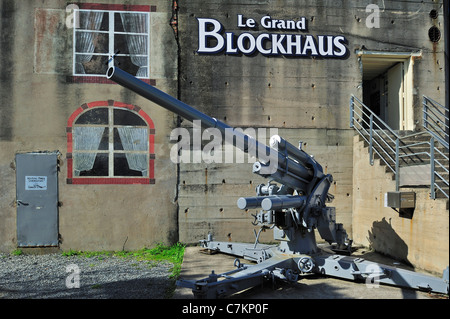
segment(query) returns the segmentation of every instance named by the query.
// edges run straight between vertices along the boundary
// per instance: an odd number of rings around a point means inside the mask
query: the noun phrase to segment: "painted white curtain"
[[[81,171],[84,171],[92,169],[96,158],[97,152],[76,152],[79,151],[97,151],[99,147],[103,134],[105,127],[73,127],[74,153],[73,155],[74,159],[74,170],[75,176],[79,176]]]
[[[143,35],[127,34],[126,37],[127,42],[131,60],[133,64],[139,67],[136,77],[148,77],[148,67],[147,58],[148,39],[147,35]],[[120,15],[125,32],[136,33],[148,33],[147,20],[147,15],[142,13],[121,13]],[[136,56],[138,55],[147,55],[145,56]]]
[[[76,74],[86,74],[83,63],[91,61],[95,48],[94,43],[95,32],[86,32],[76,30],[76,53],[88,53],[86,54],[76,54],[75,59],[76,59],[75,70]],[[80,28],[83,30],[99,30],[100,28],[103,17],[103,12],[91,11],[81,11],[76,14],[79,14]]]
[[[148,146],[148,132],[147,128],[129,127],[119,127],[118,130],[122,145],[125,151],[145,151],[146,153],[133,153],[127,152],[126,155],[127,161],[130,169],[140,171],[142,172],[142,176],[148,176],[148,154],[147,156]]]

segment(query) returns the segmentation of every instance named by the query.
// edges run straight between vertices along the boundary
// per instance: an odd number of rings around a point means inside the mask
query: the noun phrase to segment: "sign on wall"
[[[25,176],[25,190],[47,190],[47,176]]]
[[[231,32],[225,32],[222,24],[218,20],[210,18],[197,18],[198,22],[198,53],[209,54],[216,54],[223,53],[231,55],[243,54],[246,55],[251,55],[259,53],[266,56],[314,57],[327,58],[346,58],[349,54],[346,37],[339,35],[318,35],[304,34],[308,30],[306,17],[302,17],[298,19],[291,19],[287,20],[275,19],[268,15],[264,16],[258,20],[246,17],[240,14],[237,17],[237,27],[245,31],[238,34]],[[268,32],[256,33],[252,32],[262,29],[263,28]]]

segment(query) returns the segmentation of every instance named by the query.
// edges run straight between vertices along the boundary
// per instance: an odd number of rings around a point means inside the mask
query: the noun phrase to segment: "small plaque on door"
[[[25,176],[25,190],[47,190],[47,176]]]

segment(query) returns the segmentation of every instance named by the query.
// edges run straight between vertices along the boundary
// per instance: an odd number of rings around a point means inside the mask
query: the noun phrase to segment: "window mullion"
[[[110,177],[114,177],[114,125],[113,127],[114,121],[114,108],[109,106],[109,127],[108,125],[109,133],[109,163],[108,168]],[[114,66],[114,59],[111,58],[114,56],[114,29],[115,31],[114,24],[114,13],[112,10],[109,14],[109,63],[108,67]]]
[[[150,77],[150,40],[150,14],[146,13],[147,19],[147,33],[148,31],[147,40],[147,77]]]
[[[109,177],[114,177],[114,124],[113,126],[114,120],[114,116],[113,107],[109,107],[109,123],[108,127],[109,133],[109,153],[108,160],[109,158],[108,167]]]
[[[114,18],[115,14],[114,11],[110,11],[112,12],[109,12],[109,55],[108,61],[109,60],[108,64],[109,63],[108,67],[110,67],[114,66],[114,59],[111,58],[114,56],[114,30],[115,32],[114,23],[115,25]]]

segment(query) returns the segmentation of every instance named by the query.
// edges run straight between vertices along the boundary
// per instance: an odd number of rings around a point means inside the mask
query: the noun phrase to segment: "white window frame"
[[[102,12],[109,15],[108,19],[109,25],[108,31],[94,30],[89,30],[78,28],[73,28],[73,76],[94,77],[105,77],[106,79],[106,74],[82,74],[76,73],[76,55],[81,53],[76,53],[76,32],[88,32],[101,33],[108,34],[109,42],[108,53],[89,53],[89,55],[106,56],[108,57],[108,68],[114,65],[114,61],[113,57],[115,56],[119,57],[124,56],[131,56],[131,54],[115,54],[114,49],[114,35],[119,34],[142,35],[146,35],[148,40],[147,41],[147,55],[135,55],[138,56],[143,56],[147,57],[147,77],[137,77],[139,78],[150,79],[150,57],[149,59],[150,51],[150,12],[139,11],[105,10],[77,9],[76,8],[74,12],[75,16],[79,12]],[[145,14],[147,18],[147,33],[137,33],[117,31],[117,33],[114,29],[114,21],[115,13],[132,13]]]

